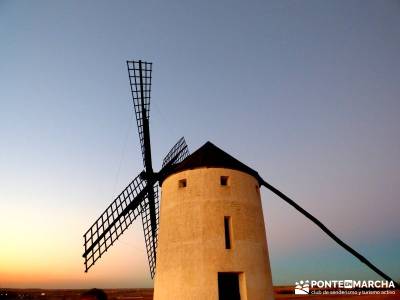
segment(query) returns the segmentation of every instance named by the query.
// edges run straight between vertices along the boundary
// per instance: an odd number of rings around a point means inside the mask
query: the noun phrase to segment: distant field
[[[3,300],[21,299],[34,300],[76,300],[80,299],[80,295],[87,290],[67,290],[59,289],[57,290],[53,289],[49,290],[45,289],[0,289],[0,299]],[[353,300],[357,299],[362,300],[393,300],[397,299],[400,300],[400,292],[398,289],[395,295],[363,295],[359,296],[353,295],[350,296],[346,295],[294,295],[293,287],[278,286],[274,288],[275,294],[275,298],[280,300],[289,299],[304,299],[311,298],[311,300],[322,299],[327,300],[346,299]],[[149,300],[153,299],[153,289],[105,289],[109,300]]]

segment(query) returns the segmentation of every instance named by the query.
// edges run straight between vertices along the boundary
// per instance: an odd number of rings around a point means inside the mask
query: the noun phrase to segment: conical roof
[[[166,170],[162,170],[160,177],[160,185],[162,185],[163,180],[170,175],[182,171],[200,168],[224,168],[242,171],[251,175],[261,182],[261,178],[257,172],[241,162],[216,146],[212,143],[208,141],[201,147],[181,162],[177,164],[172,166]]]

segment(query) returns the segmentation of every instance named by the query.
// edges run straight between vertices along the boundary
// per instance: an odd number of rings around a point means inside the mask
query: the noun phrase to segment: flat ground
[[[22,299],[41,300],[79,300],[81,295],[85,290],[70,290],[53,289],[49,290],[45,289],[10,289],[2,288],[0,291],[0,300]],[[275,298],[280,300],[291,299],[299,299],[304,300],[308,299],[313,300],[321,299],[328,300],[357,300],[400,300],[400,290],[396,290],[394,296],[393,294],[365,295],[294,295],[293,286],[288,287],[278,286],[274,288],[275,292]],[[153,289],[105,289],[109,300],[153,300]]]

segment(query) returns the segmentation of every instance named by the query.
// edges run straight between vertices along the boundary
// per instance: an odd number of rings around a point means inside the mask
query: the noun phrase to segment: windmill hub
[[[144,170],[145,171],[142,171],[139,175],[142,180],[150,181],[154,181],[154,182],[158,180],[158,173],[155,172],[149,173]]]

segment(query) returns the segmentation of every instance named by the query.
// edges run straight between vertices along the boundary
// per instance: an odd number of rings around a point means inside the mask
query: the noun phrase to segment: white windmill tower
[[[171,167],[160,179],[162,189],[160,220],[160,229],[158,237],[157,264],[154,300],[173,299],[225,299],[229,300],[250,299],[273,299],[273,291],[264,220],[259,189],[261,181],[258,173],[215,146],[208,142],[180,163]]]

